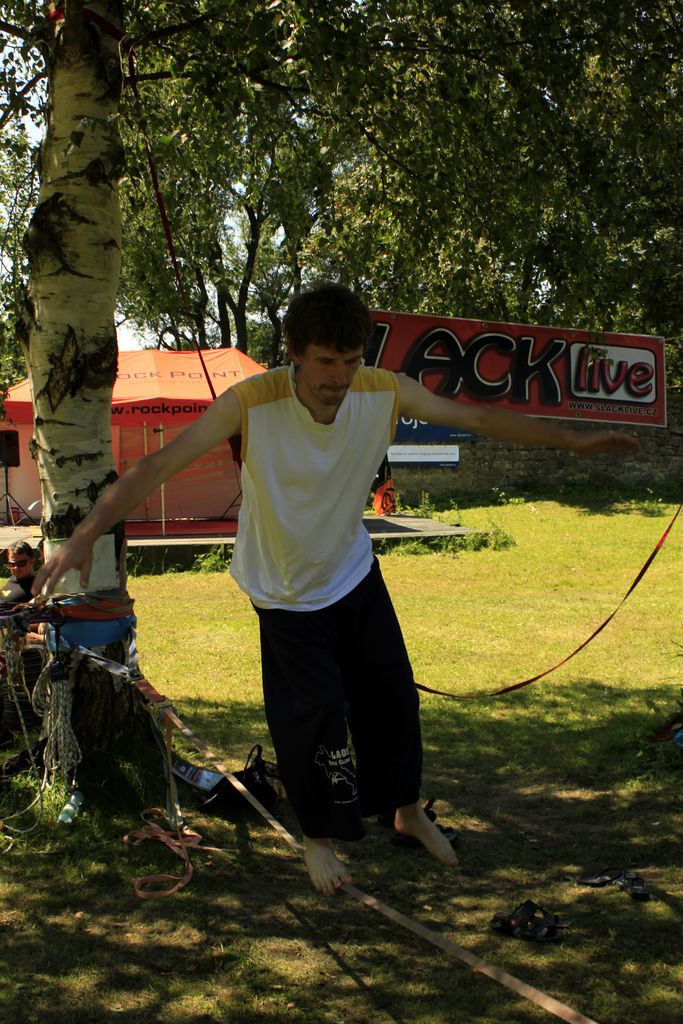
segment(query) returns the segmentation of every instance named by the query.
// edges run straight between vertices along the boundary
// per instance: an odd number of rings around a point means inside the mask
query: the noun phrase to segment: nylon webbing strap
[[[595,1021],[534,987],[520,980],[503,969],[490,964],[426,926],[350,885],[342,885],[344,890],[358,900],[398,924],[467,964],[475,973],[482,974],[494,980],[570,1024],[596,1024]]]
[[[600,634],[613,619],[640,582],[665,542],[683,506],[683,502],[679,507],[653,550],[646,560],[624,596],[612,613],[573,651],[552,667],[525,680],[490,693],[480,694],[469,694],[463,695],[435,689],[419,683],[414,684],[419,690],[432,694],[460,700],[482,699],[496,697],[522,688],[552,673],[564,665],[587,646],[594,638]]]
[[[476,973],[484,975],[570,1024],[597,1024],[597,1022],[501,969],[485,961],[419,922],[403,914],[352,885],[344,884],[340,888],[348,895],[381,914],[469,966]],[[148,699],[152,699],[160,709],[173,723],[241,794],[293,850],[299,853],[303,850],[302,846],[241,782],[238,778],[227,769],[211,750],[177,715],[170,706],[162,707],[163,698],[147,680],[132,679]]]

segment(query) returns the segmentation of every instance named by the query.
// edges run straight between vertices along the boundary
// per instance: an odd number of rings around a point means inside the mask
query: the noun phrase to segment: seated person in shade
[[[11,574],[0,590],[0,605],[4,608],[32,600],[31,588],[35,577],[35,569],[36,553],[27,541],[13,541],[7,549],[7,559]]]
[[[18,695],[18,707],[9,690],[4,657],[4,653],[0,650],[0,749],[12,746],[17,736],[22,730],[21,717],[28,728],[37,728],[41,724],[31,705],[30,695],[44,663],[44,653],[32,645],[45,644],[44,626],[41,622],[34,631],[27,632],[22,638],[25,646],[22,652],[25,692]],[[37,553],[27,541],[14,541],[7,548],[7,559],[11,574],[5,583],[0,586],[0,610],[21,606],[32,599],[31,589],[35,578]]]
[[[32,588],[35,577],[37,553],[27,541],[13,541],[7,549],[7,560],[11,574],[4,584],[0,587],[0,609],[8,609],[23,604],[32,600]],[[26,643],[44,643],[44,634],[38,631],[26,633]]]

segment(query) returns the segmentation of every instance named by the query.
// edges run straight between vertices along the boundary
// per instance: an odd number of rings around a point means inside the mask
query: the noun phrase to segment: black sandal
[[[632,898],[643,901],[649,900],[650,894],[643,878],[633,872],[614,868],[606,868],[591,876],[581,876],[576,880],[580,884],[595,888],[605,886],[609,884],[614,885],[628,893]]]
[[[616,883],[617,879],[624,874],[623,869],[615,868],[605,868],[593,875],[585,876],[581,876],[577,878],[578,884],[584,885],[595,888],[604,886],[610,884]]]
[[[527,900],[508,916],[500,911],[496,913],[490,923],[491,928],[513,937],[530,941],[541,942],[558,941],[564,938],[560,931],[567,927],[567,923],[561,922],[557,914],[551,914],[531,900]]]
[[[612,883],[625,891],[628,895],[637,900],[646,901],[650,899],[650,894],[646,884],[643,878],[633,872],[625,871],[618,877],[614,879]]]

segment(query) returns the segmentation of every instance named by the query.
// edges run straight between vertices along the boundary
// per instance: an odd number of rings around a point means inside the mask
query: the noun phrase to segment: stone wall
[[[621,426],[614,428],[631,433],[640,439],[641,451],[637,456],[622,458],[605,454],[586,459],[564,451],[540,448],[526,448],[480,438],[460,444],[460,464],[456,470],[397,468],[393,471],[394,484],[401,499],[408,504],[418,504],[424,491],[436,500],[449,495],[483,492],[496,488],[508,493],[522,489],[539,490],[569,484],[602,486],[651,487],[656,492],[658,485],[665,484],[669,491],[679,483],[683,492],[683,393],[670,391],[667,398],[668,424],[667,428]],[[569,426],[578,430],[600,429],[600,423],[580,424],[572,422]]]

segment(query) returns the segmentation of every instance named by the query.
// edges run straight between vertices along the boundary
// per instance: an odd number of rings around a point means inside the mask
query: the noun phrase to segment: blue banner
[[[445,426],[436,425],[423,421],[399,417],[394,440],[396,444],[408,444],[460,442],[474,439],[474,434]]]

